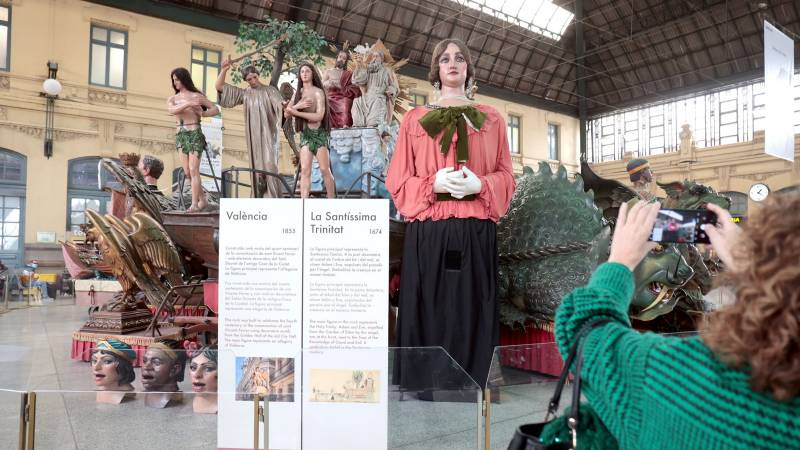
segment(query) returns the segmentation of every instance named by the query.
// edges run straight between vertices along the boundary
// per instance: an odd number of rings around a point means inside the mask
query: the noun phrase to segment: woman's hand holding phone
[[[703,229],[707,234],[713,248],[724,264],[732,271],[736,271],[736,262],[733,256],[733,249],[737,244],[742,235],[742,231],[740,227],[733,222],[730,213],[722,207],[709,203],[705,207],[717,215],[717,222],[715,226],[710,224],[704,225]]]
[[[653,229],[661,203],[646,203],[641,201],[629,208],[627,203],[623,203],[619,210],[608,262],[615,262],[623,264],[633,271],[642,259],[654,248],[656,244],[648,241]]]

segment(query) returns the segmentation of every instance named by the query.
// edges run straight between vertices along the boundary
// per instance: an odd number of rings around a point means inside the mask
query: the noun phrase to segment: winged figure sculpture
[[[87,240],[97,244],[105,262],[113,267],[113,274],[122,286],[122,292],[114,301],[107,303],[104,309],[111,310],[135,308],[138,302],[137,292],[142,291],[145,303],[152,308],[174,313],[172,303],[168,299],[170,287],[183,284],[185,270],[177,248],[161,225],[147,213],[137,212],[123,220],[109,214],[104,215],[92,210],[86,210],[91,225],[86,236]]]

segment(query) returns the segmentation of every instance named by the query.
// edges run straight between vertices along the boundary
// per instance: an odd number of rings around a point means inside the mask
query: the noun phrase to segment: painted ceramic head
[[[141,374],[143,387],[146,391],[165,392],[177,391],[177,382],[183,381],[186,360],[186,356],[184,351],[179,342],[169,339],[162,339],[156,341],[148,347],[142,361],[142,369]]]
[[[194,353],[189,366],[193,392],[198,393],[216,393],[218,385],[217,358],[217,348],[214,344],[213,346],[206,346],[201,348]]]
[[[135,352],[125,343],[115,339],[99,340],[92,352],[91,360],[91,364],[94,381],[98,390],[116,390],[123,386],[130,384],[135,379],[135,375],[132,364],[136,357]]]

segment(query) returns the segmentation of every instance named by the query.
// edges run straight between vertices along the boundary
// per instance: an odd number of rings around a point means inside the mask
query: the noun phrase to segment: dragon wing
[[[112,268],[112,273],[118,280],[125,291],[130,291],[136,285],[135,280],[135,269],[131,266],[135,265],[129,253],[130,243],[126,236],[108,223],[107,219],[110,215],[104,216],[94,210],[88,209],[86,214],[93,225],[93,233],[97,235],[99,247],[104,261],[108,263]]]
[[[616,218],[620,205],[634,199],[639,198],[635,191],[621,183],[615,180],[603,178],[594,173],[586,161],[581,161],[581,174],[585,191],[593,190],[595,203],[603,212],[603,217],[613,223]]]
[[[182,276],[185,271],[177,248],[164,229],[155,219],[144,213],[136,213],[125,220],[130,224],[131,231],[128,236],[135,247],[144,269],[148,276],[159,280],[164,275],[172,285],[182,284]]]

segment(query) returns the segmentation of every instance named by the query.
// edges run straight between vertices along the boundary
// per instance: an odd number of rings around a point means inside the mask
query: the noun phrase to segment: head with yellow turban
[[[627,164],[626,169],[629,175],[631,182],[640,182],[648,183],[652,181],[652,174],[649,162],[645,159],[634,159]]]

